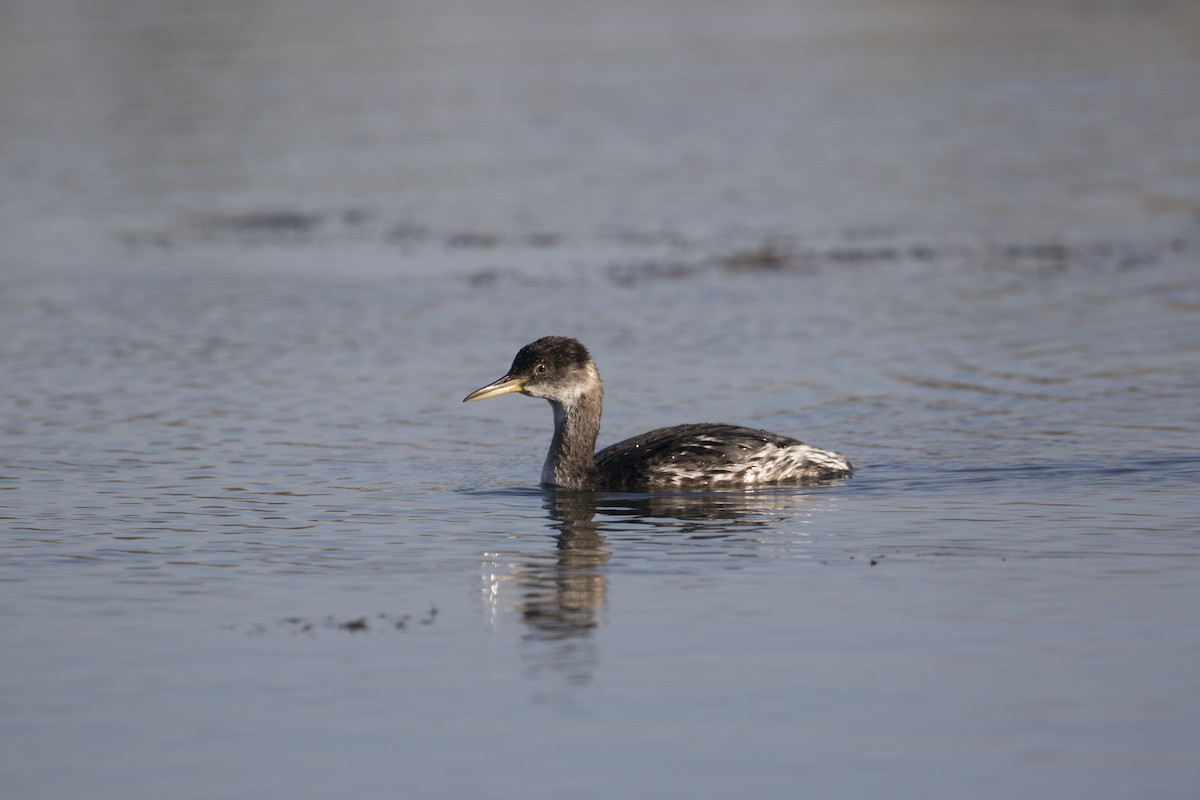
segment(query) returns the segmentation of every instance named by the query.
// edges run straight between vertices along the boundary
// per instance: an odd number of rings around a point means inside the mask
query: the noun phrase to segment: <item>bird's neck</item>
[[[597,475],[594,459],[595,446],[600,426],[602,399],[602,388],[597,377],[594,383],[567,401],[551,401],[554,415],[554,434],[541,475],[543,484],[569,489],[591,489],[595,487]]]

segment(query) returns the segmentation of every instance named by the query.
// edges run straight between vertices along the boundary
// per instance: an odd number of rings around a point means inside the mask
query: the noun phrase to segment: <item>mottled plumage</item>
[[[593,455],[600,424],[603,390],[599,375],[585,347],[572,338],[547,336],[521,348],[506,376],[472,393],[463,402],[514,392],[547,399],[554,410],[555,431],[542,473],[542,483],[562,488],[631,491],[744,487],[749,485],[810,482],[848,476],[853,468],[845,457],[769,431],[716,423],[690,424],[658,429],[616,443]]]
[[[716,423],[695,423],[657,429],[614,444],[595,454],[594,460],[607,488],[633,490],[644,486],[689,488],[731,486],[789,481],[820,480],[850,473],[851,466],[844,456],[807,445],[795,439],[759,429]]]

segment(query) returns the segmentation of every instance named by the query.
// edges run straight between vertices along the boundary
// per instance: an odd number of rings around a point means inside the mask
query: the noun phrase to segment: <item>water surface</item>
[[[5,117],[0,322],[0,789],[10,797],[610,797],[614,796],[1191,797],[1200,785],[1200,545],[1196,497],[1200,479],[1200,177],[1194,157],[1196,13],[1186,4],[1041,4],[1009,15],[982,4],[907,3],[856,13],[832,5],[711,7],[684,16],[672,3],[574,7],[258,4],[247,9],[113,3],[104,15],[67,2],[7,4],[0,27]],[[847,453],[859,472],[829,485],[714,494],[552,494],[535,486],[552,424],[545,403],[517,396],[462,406],[463,395],[502,374],[520,345],[547,333],[578,336],[594,352],[607,388],[601,446],[659,425],[702,420],[757,425]]]

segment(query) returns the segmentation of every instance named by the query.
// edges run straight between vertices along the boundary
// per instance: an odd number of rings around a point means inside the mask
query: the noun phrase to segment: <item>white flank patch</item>
[[[757,450],[749,453],[741,460],[735,463],[707,469],[690,468],[680,464],[662,464],[655,470],[660,480],[677,484],[702,483],[713,485],[743,485],[784,482],[790,480],[820,478],[832,472],[847,472],[852,468],[845,457],[837,453],[801,444],[782,448],[772,444],[768,444]]]

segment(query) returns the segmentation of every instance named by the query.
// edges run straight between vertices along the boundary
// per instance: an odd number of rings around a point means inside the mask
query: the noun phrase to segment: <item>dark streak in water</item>
[[[583,236],[548,230],[504,231],[469,229],[438,230],[412,220],[386,221],[380,213],[362,207],[334,210],[262,209],[238,213],[216,212],[192,218],[173,230],[120,231],[117,239],[133,252],[204,244],[305,246],[314,243],[363,242],[454,251],[505,251],[518,258],[521,251],[618,245],[638,254],[609,265],[606,275],[615,285],[631,286],[644,281],[684,280],[715,272],[736,276],[771,274],[813,275],[828,270],[881,267],[901,263],[949,263],[992,271],[1013,271],[1023,274],[1053,275],[1081,269],[1132,270],[1152,265],[1165,256],[1177,257],[1199,247],[1200,233],[1192,228],[1158,241],[1094,241],[1020,240],[970,246],[927,241],[846,241],[824,245],[809,245],[786,233],[756,234],[748,231],[732,236],[715,234],[710,241],[689,237],[674,231],[599,231]],[[467,278],[472,285],[488,285],[507,274],[491,265],[482,265]]]
[[[346,618],[331,615],[318,619],[302,616],[292,616],[280,620],[274,627],[290,633],[315,635],[322,630],[354,634],[374,632],[378,633],[392,630],[401,632],[410,630],[414,615],[381,612],[372,616],[368,615]],[[259,636],[270,634],[272,626],[262,623],[249,623],[244,628],[247,634]],[[420,625],[428,627],[434,624],[439,614],[436,606],[431,605],[427,612],[417,619]],[[235,623],[224,626],[229,630],[238,630],[240,626]]]

